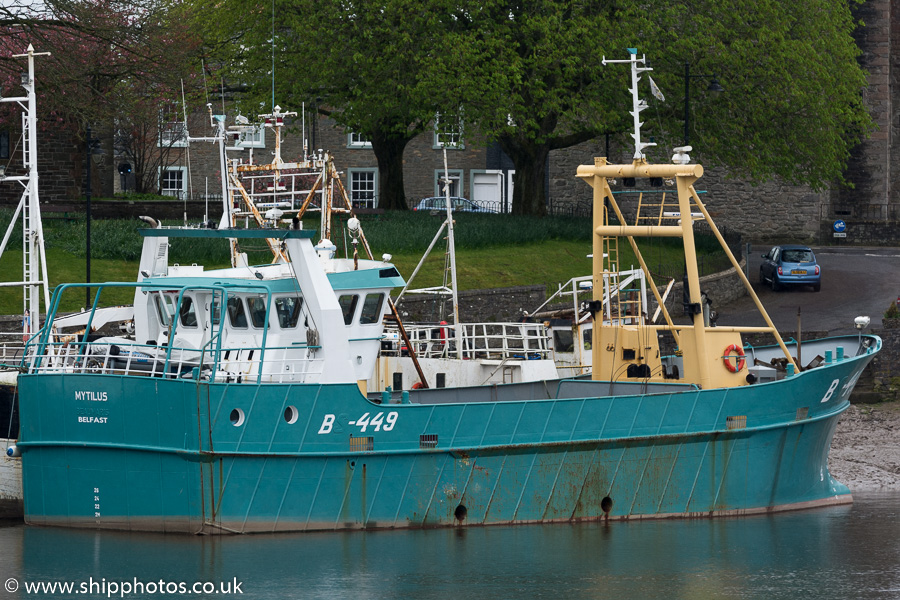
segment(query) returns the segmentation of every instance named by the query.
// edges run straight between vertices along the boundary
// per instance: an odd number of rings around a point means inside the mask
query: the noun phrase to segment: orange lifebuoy
[[[742,348],[736,344],[732,344],[725,349],[722,359],[725,366],[731,373],[736,373],[740,371],[744,368],[746,361],[744,352]],[[737,360],[733,362],[732,358],[736,358]],[[737,355],[733,357],[732,352]]]
[[[424,387],[423,383],[421,381],[414,383],[411,389],[420,389]]]

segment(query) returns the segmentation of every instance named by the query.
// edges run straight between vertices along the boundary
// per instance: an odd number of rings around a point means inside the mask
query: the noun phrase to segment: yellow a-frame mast
[[[677,379],[704,387],[728,387],[746,384],[745,373],[731,371],[722,366],[723,350],[733,344],[741,348],[740,332],[768,332],[773,334],[789,362],[799,370],[782,339],[693,187],[695,181],[703,175],[703,166],[689,163],[690,147],[678,148],[672,164],[651,165],[646,160],[642,149],[655,144],[641,142],[639,113],[648,106],[638,95],[639,72],[652,70],[645,65],[644,57],[638,58],[636,49],[629,49],[630,59],[620,61],[603,59],[603,63],[627,63],[631,64],[635,151],[632,164],[610,165],[605,157],[596,158],[593,165],[578,166],[577,175],[593,187],[593,263],[594,333],[592,342],[593,376],[595,380],[618,380],[629,378],[640,381],[667,377],[660,362],[657,331],[671,331],[684,357],[684,373]],[[706,327],[701,307],[701,294],[694,238],[693,208],[698,209],[711,228],[767,323],[767,327]],[[620,318],[604,325],[601,307],[605,285],[609,285],[610,272],[618,266],[609,264],[604,254],[608,238],[626,237],[631,246],[665,318],[666,325],[650,325],[643,316],[634,325],[623,325]],[[687,280],[686,304],[692,325],[676,325],[666,309],[635,241],[635,237],[679,237],[683,240]],[[609,180],[614,178],[661,179],[674,180],[678,198],[677,224],[629,225],[610,188]],[[615,215],[608,214],[607,205]]]

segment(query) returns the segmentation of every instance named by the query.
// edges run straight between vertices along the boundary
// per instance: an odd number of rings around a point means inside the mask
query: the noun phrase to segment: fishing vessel
[[[849,490],[829,474],[827,460],[832,435],[860,373],[882,347],[878,336],[862,335],[803,341],[803,362],[796,342],[784,342],[763,310],[767,327],[711,327],[704,317],[693,243],[694,220],[715,224],[692,186],[704,173],[680,148],[671,164],[648,164],[640,136],[638,84],[646,62],[632,49],[626,61],[631,69],[635,151],[631,164],[612,164],[602,157],[578,168],[577,175],[593,188],[592,378],[475,387],[386,391],[368,399],[364,388],[381,346],[387,295],[404,282],[389,261],[339,259],[312,244],[313,232],[300,229],[145,229],[139,281],[99,285],[98,298],[110,287],[134,288],[135,334],[64,340],[46,326],[29,346],[20,377],[21,435],[15,451],[22,455],[26,522],[34,524],[168,532],[231,533],[455,526],[754,514],[852,502]],[[657,304],[663,305],[633,238],[650,234],[683,238],[688,267],[684,308],[690,322],[678,325],[666,310],[659,325],[620,305],[603,319],[603,288],[618,281],[617,240],[632,243]],[[274,239],[288,260],[258,267],[242,264],[217,270],[167,264],[169,238]],[[673,214],[653,224],[631,224],[610,189],[610,178],[669,178],[678,192]],[[740,334],[763,330],[775,334],[777,345],[761,348],[744,345]],[[50,321],[67,293],[84,294],[80,285],[64,285],[53,292]],[[677,350],[663,354],[659,336],[670,336]]]

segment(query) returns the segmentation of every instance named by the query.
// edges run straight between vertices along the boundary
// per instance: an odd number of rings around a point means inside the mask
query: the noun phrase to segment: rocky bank
[[[842,415],[834,436],[830,453],[829,470],[836,479],[845,484],[853,491],[900,490],[900,401],[875,404],[854,404]]]

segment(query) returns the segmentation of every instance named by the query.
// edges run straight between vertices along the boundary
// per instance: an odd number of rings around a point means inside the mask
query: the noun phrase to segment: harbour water
[[[740,598],[795,599],[900,598],[900,493],[857,493],[854,505],[757,517],[453,529],[212,537],[82,531],[8,524],[0,528],[0,566],[1,598],[98,597],[154,598],[162,595],[218,598],[240,596],[251,598],[417,598],[496,598]],[[72,583],[72,591],[27,591],[55,583]]]

